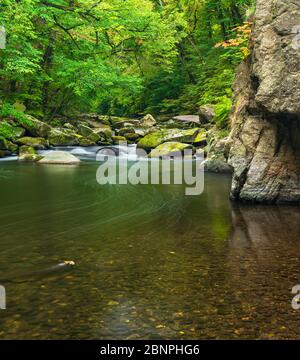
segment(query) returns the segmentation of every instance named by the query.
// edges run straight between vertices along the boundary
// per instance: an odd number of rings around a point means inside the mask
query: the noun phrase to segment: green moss
[[[41,159],[43,157],[39,155],[38,155],[33,147],[24,145],[19,148],[19,161],[30,162],[35,162]]]
[[[153,157],[173,156],[177,156],[182,154],[184,150],[191,149],[193,150],[193,146],[189,144],[185,144],[177,142],[167,142],[160,145],[150,152],[149,157],[155,158]]]
[[[118,144],[122,142],[126,142],[126,138],[122,136],[112,136],[112,140],[114,144]]]
[[[49,145],[47,140],[43,138],[36,138],[28,137],[25,137],[18,139],[17,142],[19,145],[25,145],[33,147],[35,149],[44,149],[48,147]]]
[[[193,144],[194,142],[195,146],[203,144],[205,144],[207,140],[207,132],[199,132],[194,139]]]
[[[6,121],[1,121],[0,124],[0,136],[2,136],[6,138],[7,139],[14,141],[20,137],[24,135],[25,131],[23,128],[19,127],[15,127]]]
[[[193,144],[195,136],[200,129],[196,128],[194,129],[185,130],[177,129],[166,129],[154,132],[147,135],[142,139],[138,142],[138,147],[146,150],[150,150],[155,148],[164,142],[173,141]]]
[[[10,152],[15,153],[17,151],[18,147],[18,146],[14,144],[5,138],[1,136],[0,137],[0,150],[8,150]]]

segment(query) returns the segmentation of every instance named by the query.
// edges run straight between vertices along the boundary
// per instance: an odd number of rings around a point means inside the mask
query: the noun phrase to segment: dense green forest
[[[5,50],[0,50],[0,92],[3,115],[13,111],[12,104],[35,116],[53,119],[57,114],[70,114],[78,112],[93,112],[123,116],[146,113],[161,114],[195,113],[200,105],[207,104],[215,105],[217,123],[225,127],[231,105],[232,85],[237,64],[248,55],[248,41],[250,30],[250,21],[254,6],[252,0],[47,0],[2,0],[0,6],[0,24],[5,27],[7,35],[7,45]]]

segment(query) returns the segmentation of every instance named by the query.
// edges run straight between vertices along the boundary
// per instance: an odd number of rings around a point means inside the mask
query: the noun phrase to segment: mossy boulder
[[[111,119],[111,124],[112,128],[118,131],[118,129],[127,128],[132,128],[139,127],[140,125],[140,121],[136,119],[125,119],[123,120],[118,120],[120,121],[112,120]],[[112,119],[114,119],[113,117]],[[119,119],[121,119],[120,117]]]
[[[193,144],[195,138],[199,131],[199,129],[194,129],[185,130],[177,129],[164,129],[147,134],[147,135],[138,142],[138,147],[144,149],[148,151],[153,149],[163,143],[171,141]]]
[[[74,126],[70,123],[64,123],[63,126],[65,128],[73,131],[76,132],[76,130],[75,126]]]
[[[61,151],[54,151],[45,155],[42,159],[37,162],[40,164],[45,164],[64,165],[76,165],[80,164],[80,160],[73,155],[67,152]]]
[[[5,138],[1,136],[0,137],[0,150],[6,150],[12,153],[13,153],[17,152],[18,148],[18,146]]]
[[[122,142],[126,142],[126,138],[123,136],[112,136],[112,140],[114,144],[118,144]]]
[[[37,137],[38,138],[28,137],[23,137],[17,140],[17,144],[21,145],[25,145],[33,147],[35,149],[43,150],[49,147],[49,144],[47,140],[43,138]]]
[[[9,140],[14,141],[19,138],[23,136],[25,133],[25,129],[21,128],[23,127],[14,126],[10,123],[7,121],[0,121],[0,135]]]
[[[82,137],[82,138],[79,139],[79,146],[86,147],[90,146],[94,146],[95,144],[95,142],[87,138]]]
[[[124,137],[131,142],[136,142],[140,137],[141,139],[141,135],[137,133],[135,128],[133,127],[126,127],[119,129],[117,132],[118,136],[122,136]]]
[[[54,146],[74,146],[79,145],[79,142],[82,137],[81,135],[77,134],[71,130],[67,129],[60,128],[58,129],[52,128],[49,133],[48,138],[50,144]]]
[[[125,136],[126,138],[126,134],[131,133],[135,133],[135,128],[133,127],[125,127],[117,130],[117,134],[120,136]]]
[[[46,138],[51,130],[51,126],[29,115],[26,115],[24,121],[22,121],[22,127],[23,127],[33,136],[42,137]]]
[[[101,140],[101,136],[91,128],[88,126],[84,124],[81,123],[77,126],[79,134],[83,136],[86,139],[96,144],[97,142]]]
[[[77,125],[78,133],[81,135],[85,137],[87,137],[94,132],[94,130],[85,124],[84,123],[80,123]]]
[[[18,160],[24,162],[34,162],[38,161],[43,157],[39,155],[38,155],[35,150],[32,146],[31,146],[24,145],[19,148],[19,155]]]
[[[104,125],[100,127],[94,129],[94,132],[98,134],[99,136],[103,137],[103,136],[107,139],[111,139],[112,135],[113,137],[113,132],[110,126]]]
[[[181,156],[184,152],[184,150],[192,150],[193,153],[195,151],[194,147],[190,144],[186,144],[178,142],[167,142],[160,145],[150,152],[149,157],[153,158],[162,157]]]

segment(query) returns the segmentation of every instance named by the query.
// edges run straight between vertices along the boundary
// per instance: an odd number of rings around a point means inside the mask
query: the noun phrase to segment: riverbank
[[[28,115],[11,116],[0,119],[0,157],[17,156],[19,161],[32,162],[44,161],[41,150],[54,149],[59,147],[74,146],[85,148],[93,148],[97,146],[109,146],[123,144],[134,145],[147,152],[150,158],[181,155],[187,149],[194,155],[199,151],[204,152],[206,159],[206,170],[229,173],[231,169],[227,163],[226,153],[225,149],[226,145],[225,132],[219,130],[213,124],[211,111],[207,116],[191,116],[165,117],[158,120],[149,114],[139,119],[111,117],[94,114],[85,114],[76,116],[72,118],[60,118],[49,122],[45,122]]]

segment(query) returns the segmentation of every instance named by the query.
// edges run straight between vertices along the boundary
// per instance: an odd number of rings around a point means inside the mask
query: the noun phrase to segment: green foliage
[[[225,96],[224,97],[219,99],[217,104],[215,105],[215,109],[216,117],[215,115],[216,122],[219,128],[224,128],[228,126],[227,121],[229,116],[230,110],[231,112],[232,103],[231,99]]]
[[[7,139],[11,139],[13,136],[13,128],[9,123],[5,122],[0,122],[0,136],[5,138]]]
[[[7,118],[11,118],[13,119],[15,124],[18,125],[24,125],[31,126],[33,125],[31,121],[25,116],[24,112],[17,110],[15,107],[8,103],[6,103],[0,106],[0,118],[4,118],[3,119]],[[5,125],[4,128],[5,130]]]
[[[0,24],[5,26],[7,34],[7,48],[0,51],[0,97],[7,103],[22,102],[29,113],[39,116],[47,116],[51,120],[58,114],[82,112],[93,112],[121,116],[142,112],[165,113],[196,112],[199,105],[208,103],[215,105],[219,112],[217,121],[223,124],[231,93],[231,87],[236,66],[247,53],[247,29],[243,27],[243,23],[253,4],[252,0],[78,0],[25,0],[21,1],[1,0]],[[12,107],[6,109],[2,110],[21,121],[26,121],[21,112],[16,113]]]

